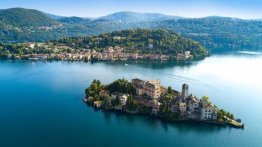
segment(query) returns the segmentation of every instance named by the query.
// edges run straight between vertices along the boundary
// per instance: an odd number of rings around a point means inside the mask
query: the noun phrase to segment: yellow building
[[[142,95],[144,94],[152,98],[153,99],[158,99],[160,97],[161,93],[161,91],[160,80],[152,80],[146,81],[138,79],[132,79],[132,83],[136,88],[136,94],[138,95]]]

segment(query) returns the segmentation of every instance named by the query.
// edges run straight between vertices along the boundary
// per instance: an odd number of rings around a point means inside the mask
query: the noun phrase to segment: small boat
[[[38,58],[27,58],[30,60],[38,60]]]
[[[129,64],[125,63],[125,67],[126,66]]]

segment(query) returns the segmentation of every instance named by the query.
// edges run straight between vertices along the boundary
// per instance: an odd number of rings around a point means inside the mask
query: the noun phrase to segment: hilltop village
[[[226,112],[222,109],[220,109],[211,102],[207,96],[204,96],[200,99],[193,95],[189,93],[189,85],[185,84],[182,85],[182,92],[178,92],[170,87],[166,88],[162,86],[160,80],[150,80],[132,79],[132,82],[128,82],[127,80],[123,79],[119,79],[108,85],[102,85],[99,80],[94,80],[90,86],[86,90],[86,98],[83,100],[97,109],[102,109],[110,111],[115,111],[134,114],[144,114],[153,116],[162,119],[170,121],[193,121],[210,123],[222,125],[229,125],[238,128],[243,128],[244,126],[239,119],[234,118],[233,114]]]

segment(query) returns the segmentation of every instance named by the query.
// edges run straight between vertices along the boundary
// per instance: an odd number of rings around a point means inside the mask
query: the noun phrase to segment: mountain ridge
[[[234,19],[249,20],[255,20],[262,21],[262,18],[254,18],[250,19],[235,17],[224,16],[214,15],[199,17],[186,17],[177,15],[173,15],[161,13],[149,12],[144,12],[126,11],[122,11],[106,14],[108,15],[104,15],[96,17],[85,16],[83,17],[74,15],[70,16],[66,16],[54,14],[42,11],[35,9],[19,7],[11,7],[13,8],[1,9],[0,10],[1,11],[5,10],[18,9],[31,10],[35,10],[43,13],[49,17],[53,19],[56,19],[68,17],[77,17],[85,19],[85,18],[90,19],[98,19],[102,18],[116,14],[123,13],[141,14],[151,14],[160,15],[172,18],[179,19],[197,19],[202,18],[215,17],[230,18]]]
[[[139,28],[144,29],[162,29],[173,30],[182,35],[183,37],[190,38],[199,42],[211,51],[214,50],[236,50],[242,48],[250,49],[253,48],[262,48],[262,19],[254,19],[250,20],[246,19],[216,16],[212,16],[199,18],[188,18],[172,16],[156,13],[141,13],[126,11],[111,14],[97,18],[69,17],[65,17],[51,14],[32,9],[16,8],[12,8],[10,9],[5,9],[0,11],[0,42],[4,43],[19,42],[40,42],[60,39],[67,37],[90,36],[108,32]],[[8,13],[2,13],[4,12],[10,12]]]
[[[183,17],[178,16],[164,15],[166,14],[156,13],[141,13],[130,11],[121,11],[119,12],[114,13],[104,16],[97,18],[100,19],[105,19],[114,20],[119,22],[130,23],[140,22],[149,21],[158,21],[172,19],[182,19]]]
[[[56,24],[56,21],[50,18],[43,12],[33,9],[15,8],[11,8],[9,9],[5,9],[0,11],[0,20],[5,21],[12,25],[17,26],[28,26],[26,27],[35,26],[41,26],[45,25],[47,26]]]

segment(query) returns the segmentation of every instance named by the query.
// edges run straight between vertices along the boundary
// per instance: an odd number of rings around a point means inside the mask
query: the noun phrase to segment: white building
[[[33,49],[35,48],[35,44],[34,43],[30,43],[29,46],[32,50]]]
[[[127,100],[129,96],[129,94],[124,94],[120,93],[119,95],[118,93],[118,97],[120,101],[120,104],[123,105],[121,106],[126,105]]]
[[[217,119],[217,108],[215,108],[215,106],[210,103],[204,102],[206,101],[201,101],[202,105],[201,114],[201,118],[202,120]]]
[[[189,51],[185,51],[184,55],[185,57],[185,59],[187,59],[191,57],[191,52]]]

